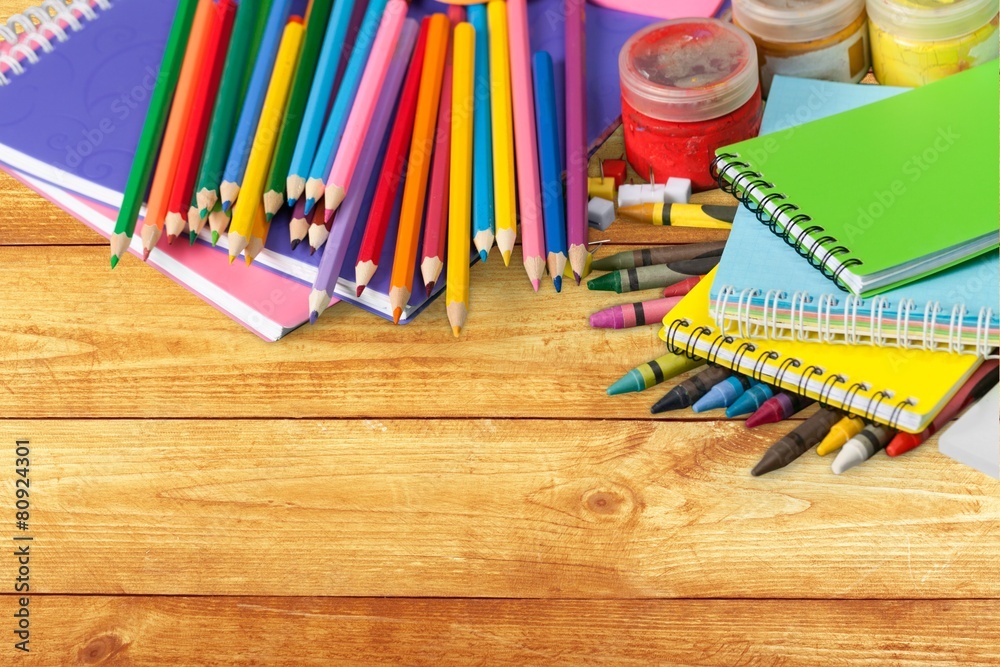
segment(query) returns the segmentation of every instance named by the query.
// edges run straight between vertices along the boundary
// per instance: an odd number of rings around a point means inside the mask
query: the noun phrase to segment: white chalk
[[[692,192],[692,187],[690,179],[670,177],[664,187],[664,203],[679,204],[689,204]]]
[[[591,227],[604,231],[613,223],[616,218],[614,203],[605,199],[599,198],[592,198],[588,205],[588,219]]]

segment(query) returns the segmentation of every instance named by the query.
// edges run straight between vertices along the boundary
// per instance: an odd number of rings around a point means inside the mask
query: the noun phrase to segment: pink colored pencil
[[[576,283],[580,284],[586,265],[588,253],[588,156],[585,28],[585,0],[565,0],[566,21],[565,26],[566,60],[565,104],[566,116],[566,156],[567,226],[570,263]]]
[[[409,7],[406,0],[390,0],[386,8],[372,47],[371,53],[360,82],[353,106],[344,129],[344,139],[340,144],[325,191],[326,209],[324,219],[328,222],[342,203],[350,186],[360,153],[365,141],[374,111],[374,107],[379,98]]]
[[[533,80],[528,25],[527,0],[507,0],[511,74],[516,157],[523,259],[525,268],[533,288],[537,293],[546,265],[545,239],[542,216],[537,143],[534,109]]]
[[[672,297],[616,306],[606,309],[594,314],[590,317],[590,325],[594,328],[622,329],[648,325],[661,325],[664,318],[680,301],[682,297]]]

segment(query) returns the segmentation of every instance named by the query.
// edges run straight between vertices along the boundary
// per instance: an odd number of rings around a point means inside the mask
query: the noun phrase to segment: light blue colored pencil
[[[289,207],[293,207],[305,189],[306,177],[315,157],[333,90],[343,47],[355,4],[355,0],[335,0],[331,13],[298,138],[294,150],[286,186]]]
[[[473,217],[473,241],[482,261],[486,261],[495,241],[495,206],[494,199],[492,134],[489,31],[486,4],[468,6],[468,19],[476,31],[476,59],[475,82]]]
[[[387,4],[389,0],[371,0],[361,23],[356,41],[346,68],[311,168],[309,172],[305,190],[306,201],[305,210],[307,215],[311,212],[316,203],[324,194],[326,181],[329,177],[351,109]]]
[[[271,7],[258,51],[251,78],[244,100],[244,104],[238,122],[220,188],[220,196],[223,210],[228,213],[239,193],[257,127],[281,38],[288,18],[292,0],[275,0]]]
[[[541,51],[533,55],[533,76],[535,87],[536,130],[539,149],[539,161],[548,267],[557,292],[561,291],[563,273],[567,262],[567,233],[564,207],[565,203],[562,180],[562,164],[556,103],[556,93],[552,58],[547,52]]]

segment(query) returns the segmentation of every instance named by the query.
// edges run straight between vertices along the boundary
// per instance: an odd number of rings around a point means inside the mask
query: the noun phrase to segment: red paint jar
[[[637,173],[645,177],[650,174],[660,184],[670,177],[689,178],[697,191],[718,187],[708,171],[717,148],[757,136],[760,127],[762,108],[756,47],[751,37],[738,27],[712,19],[679,19],[653,25],[636,34],[623,47],[619,58],[625,143],[628,160]]]

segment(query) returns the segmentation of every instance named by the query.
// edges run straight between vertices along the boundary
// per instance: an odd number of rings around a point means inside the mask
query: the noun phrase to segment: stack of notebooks
[[[898,430],[915,434],[925,431],[972,374],[1000,345],[1000,236],[996,61],[915,90],[776,77],[765,112],[761,136],[720,150],[714,167],[720,184],[743,202],[719,266],[695,287],[665,319],[661,336],[673,351],[699,357],[780,388]]]

